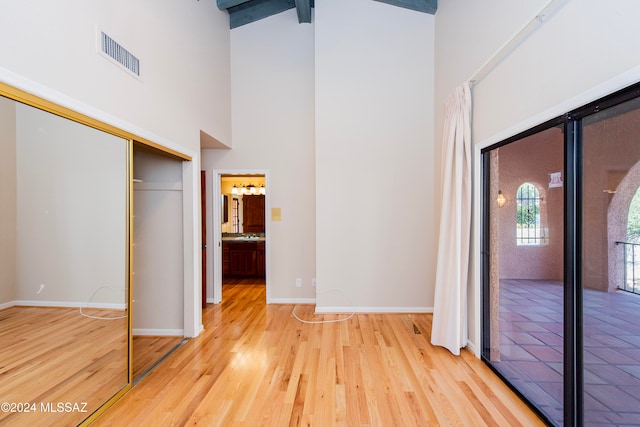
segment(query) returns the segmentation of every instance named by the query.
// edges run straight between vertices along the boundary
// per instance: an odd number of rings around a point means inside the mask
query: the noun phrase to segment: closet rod
[[[550,0],[537,14],[524,25],[522,29],[515,34],[504,44],[473,74],[469,80],[471,86],[474,86],[493,70],[493,68],[501,62],[522,42],[536,30],[546,22],[550,17],[567,4],[571,0]]]

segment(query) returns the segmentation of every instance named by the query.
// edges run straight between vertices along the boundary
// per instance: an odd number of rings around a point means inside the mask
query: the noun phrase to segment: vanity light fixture
[[[254,195],[258,194],[262,195],[266,195],[266,189],[263,183],[258,187],[250,183],[248,185],[240,184],[234,184],[231,190],[231,195],[247,195],[245,194]]]

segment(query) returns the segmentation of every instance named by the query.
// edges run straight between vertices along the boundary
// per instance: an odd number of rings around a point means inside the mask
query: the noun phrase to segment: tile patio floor
[[[503,279],[500,283],[500,345],[501,361],[493,365],[531,401],[556,424],[562,425],[563,375],[563,290],[561,282]],[[640,426],[640,296],[620,292],[612,293],[584,290],[584,384],[585,426]]]

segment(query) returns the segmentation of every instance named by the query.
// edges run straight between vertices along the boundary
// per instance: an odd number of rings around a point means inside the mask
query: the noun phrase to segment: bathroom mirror
[[[131,141],[6,97],[0,97],[0,399],[4,406],[0,412],[0,425],[78,425],[130,387],[129,251],[130,165]]]

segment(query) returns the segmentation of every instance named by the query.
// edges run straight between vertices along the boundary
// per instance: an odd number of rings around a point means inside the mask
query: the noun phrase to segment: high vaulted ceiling
[[[299,23],[310,23],[312,14],[311,10],[314,6],[314,0],[217,0],[217,5],[219,9],[228,11],[230,18],[230,28],[235,28],[291,9],[296,7]],[[374,0],[381,2],[417,11],[431,14],[435,14],[437,7],[437,0]]]

